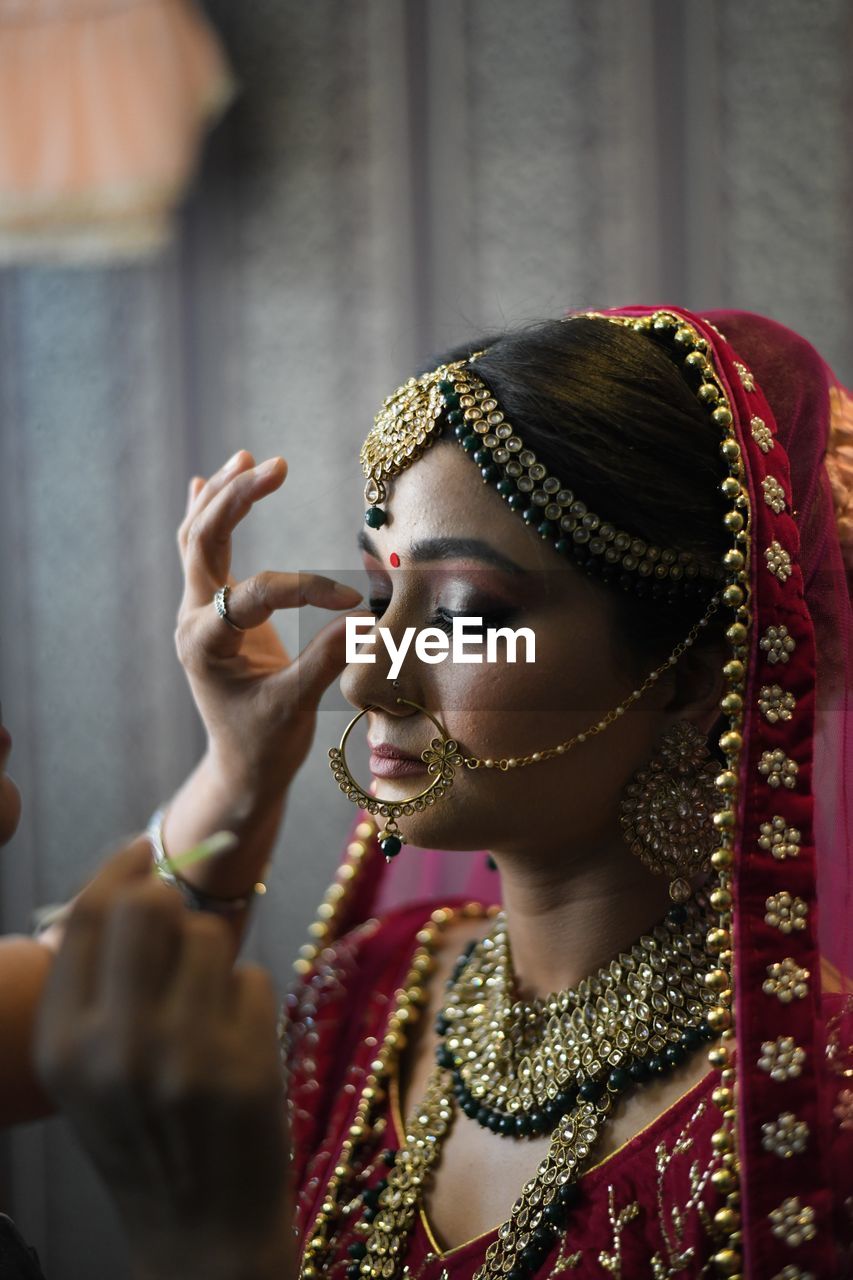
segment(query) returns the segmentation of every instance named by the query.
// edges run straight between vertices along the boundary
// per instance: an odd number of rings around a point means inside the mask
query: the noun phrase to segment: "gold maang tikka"
[[[571,559],[592,576],[662,600],[694,596],[703,600],[724,575],[723,568],[709,567],[692,553],[654,545],[603,519],[538,460],[503,413],[494,394],[471,367],[484,351],[408,380],[385,400],[359,455],[365,477],[366,524],[378,529],[388,522],[389,482],[422,456],[441,437],[451,433],[478,466],[484,483],[493,484],[503,499],[560,554]],[[422,756],[433,776],[427,788],[405,801],[389,801],[368,795],[353,778],[344,758],[345,741],[364,709],[346,727],[339,746],[329,752],[331,766],[338,784],[352,802],[388,820],[380,838],[387,858],[396,855],[404,842],[397,820],[434,803],[453,784],[455,767],[514,770],[564,755],[620,718],[694,643],[719,606],[722,597],[718,591],[709,598],[704,614],[665,660],[627,698],[596,722],[567,740],[520,757],[487,758],[465,755],[436,719],[420,708],[440,730]],[[706,395],[713,373],[698,334],[694,345],[686,353],[685,368],[704,380],[698,392],[717,426],[726,426],[720,414],[729,414],[721,385],[715,378],[716,400]],[[665,330],[674,327],[676,318],[663,314]]]
[[[484,483],[490,483],[511,507],[560,553],[571,557],[591,574],[652,595],[703,594],[723,573],[701,562],[693,553],[658,546],[627,532],[593,512],[561,479],[549,473],[506,419],[494,394],[472,370],[472,364],[486,352],[479,352],[466,359],[447,364],[408,381],[386,399],[361,450],[360,459],[365,477],[365,522],[374,529],[388,523],[389,516],[382,504],[387,501],[389,481],[419,459],[448,429],[478,466]]]

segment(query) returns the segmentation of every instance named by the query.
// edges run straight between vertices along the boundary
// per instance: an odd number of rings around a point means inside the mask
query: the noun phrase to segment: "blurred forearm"
[[[163,829],[163,842],[168,857],[176,857],[216,831],[227,830],[238,836],[239,844],[235,851],[188,867],[181,872],[182,877],[205,893],[224,898],[244,896],[265,873],[281,822],[284,808],[284,795],[257,794],[250,786],[242,786],[225,777],[209,753],[202,760],[167,806]]]
[[[53,950],[36,940],[22,936],[10,936],[0,940],[0,1069],[0,1127],[40,1119],[56,1109],[38,1081],[34,1063],[34,1034],[37,1009],[54,960]]]

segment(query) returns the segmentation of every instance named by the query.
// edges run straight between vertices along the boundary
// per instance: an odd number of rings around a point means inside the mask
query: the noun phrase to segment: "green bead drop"
[[[398,855],[402,848],[402,839],[392,835],[386,837],[379,842],[381,851],[387,860],[389,860]]]
[[[378,529],[387,522],[388,517],[386,512],[376,505],[374,505],[366,509],[364,516],[365,523],[371,528]]]

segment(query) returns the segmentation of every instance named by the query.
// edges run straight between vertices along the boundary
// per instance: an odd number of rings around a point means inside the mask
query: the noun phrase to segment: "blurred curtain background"
[[[206,6],[236,73],[240,97],[211,138],[174,244],[160,258],[131,266],[0,271],[0,500],[3,711],[16,743],[12,767],[25,795],[25,821],[0,863],[3,927],[25,931],[33,908],[68,896],[120,835],[138,827],[190,769],[202,740],[174,654],[171,636],[180,585],[173,539],[191,474],[209,474],[239,446],[289,458],[286,489],[239,534],[236,568],[351,568],[362,503],[357,450],[381,398],[426,357],[471,333],[579,307],[646,301],[741,307],[766,313],[808,335],[847,380],[853,378],[853,10],[847,0],[596,0],[311,0],[213,0]],[[38,1247],[50,1280],[121,1275],[123,1254],[109,1206],[59,1120],[6,1137],[4,1204]],[[324,754],[343,725],[327,715],[291,803],[280,853],[249,947],[282,984],[337,857],[353,810],[330,790]]]

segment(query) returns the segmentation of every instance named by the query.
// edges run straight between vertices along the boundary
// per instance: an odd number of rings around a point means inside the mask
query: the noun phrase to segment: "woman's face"
[[[500,645],[497,663],[422,662],[411,648],[392,687],[386,647],[377,636],[374,664],[350,664],[341,679],[344,695],[358,708],[374,704],[367,717],[376,795],[400,801],[422,790],[429,780],[419,756],[436,732],[423,713],[395,701],[400,696],[420,704],[437,717],[465,754],[483,758],[520,757],[564,741],[587,729],[623,701],[644,678],[628,661],[625,642],[615,627],[613,595],[565,561],[510,509],[453,441],[438,443],[390,484],[387,524],[360,536],[370,583],[370,608],[398,643],[406,627],[448,626],[452,614],[484,618],[485,625],[533,629],[536,661],[526,664],[521,643],[513,665]],[[614,724],[561,757],[512,770],[458,768],[450,791],[426,811],[400,820],[404,836],[414,845],[452,849],[487,848],[500,852],[597,847],[618,835],[618,796],[633,772],[648,760],[668,723],[680,716],[666,708],[675,680],[669,672]],[[396,766],[388,756],[394,749],[418,762]]]

